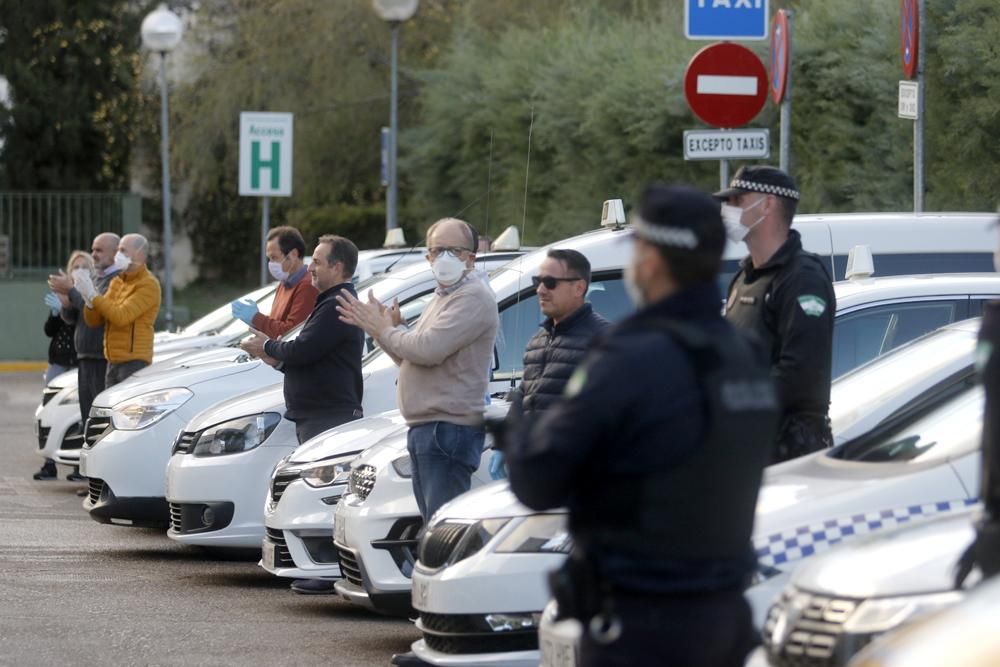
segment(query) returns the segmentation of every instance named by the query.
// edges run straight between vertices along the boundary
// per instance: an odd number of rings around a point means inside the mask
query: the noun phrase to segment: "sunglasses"
[[[581,280],[583,279],[578,277],[558,278],[551,276],[533,276],[531,279],[533,287],[537,289],[539,285],[544,285],[546,289],[551,290],[555,289],[560,282],[572,282]]]

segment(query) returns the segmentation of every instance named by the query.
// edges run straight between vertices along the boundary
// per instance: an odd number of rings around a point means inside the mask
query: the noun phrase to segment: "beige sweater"
[[[496,301],[488,287],[477,276],[468,276],[455,290],[443,295],[439,292],[428,305],[412,329],[386,327],[378,336],[379,344],[400,366],[397,394],[398,404],[404,418],[410,425],[436,421],[467,425],[481,424],[495,338],[499,323]]]

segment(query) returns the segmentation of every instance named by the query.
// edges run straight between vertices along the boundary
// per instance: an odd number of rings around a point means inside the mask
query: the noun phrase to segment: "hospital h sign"
[[[239,196],[291,196],[292,162],[293,117],[291,113],[241,112],[240,119]]]

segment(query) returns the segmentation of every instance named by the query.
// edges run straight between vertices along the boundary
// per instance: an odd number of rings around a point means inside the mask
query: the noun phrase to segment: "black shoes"
[[[430,667],[430,663],[425,662],[418,657],[412,651],[402,654],[394,654],[391,659],[391,664],[394,665],[404,667]]]
[[[295,579],[290,586],[291,590],[297,593],[307,595],[330,595],[335,594],[334,581],[321,579]]]
[[[67,475],[66,480],[72,482],[86,482],[88,478],[80,474],[79,473],[79,469],[75,467],[74,471]]]
[[[33,475],[33,480],[52,480],[57,479],[57,471],[55,462],[51,459],[47,459],[39,471]]]

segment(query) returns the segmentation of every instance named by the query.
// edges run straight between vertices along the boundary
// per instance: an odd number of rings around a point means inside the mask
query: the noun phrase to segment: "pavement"
[[[38,373],[0,373],[0,665],[312,665],[339,666],[388,665],[391,654],[405,651],[420,634],[409,621],[378,616],[332,597],[304,597],[288,591],[288,582],[259,569],[255,559],[229,557],[171,542],[162,531],[98,524],[89,518],[75,492],[84,485],[62,481],[32,481],[31,476],[40,466],[30,418],[40,399],[41,383]],[[60,467],[61,479],[69,469]]]

